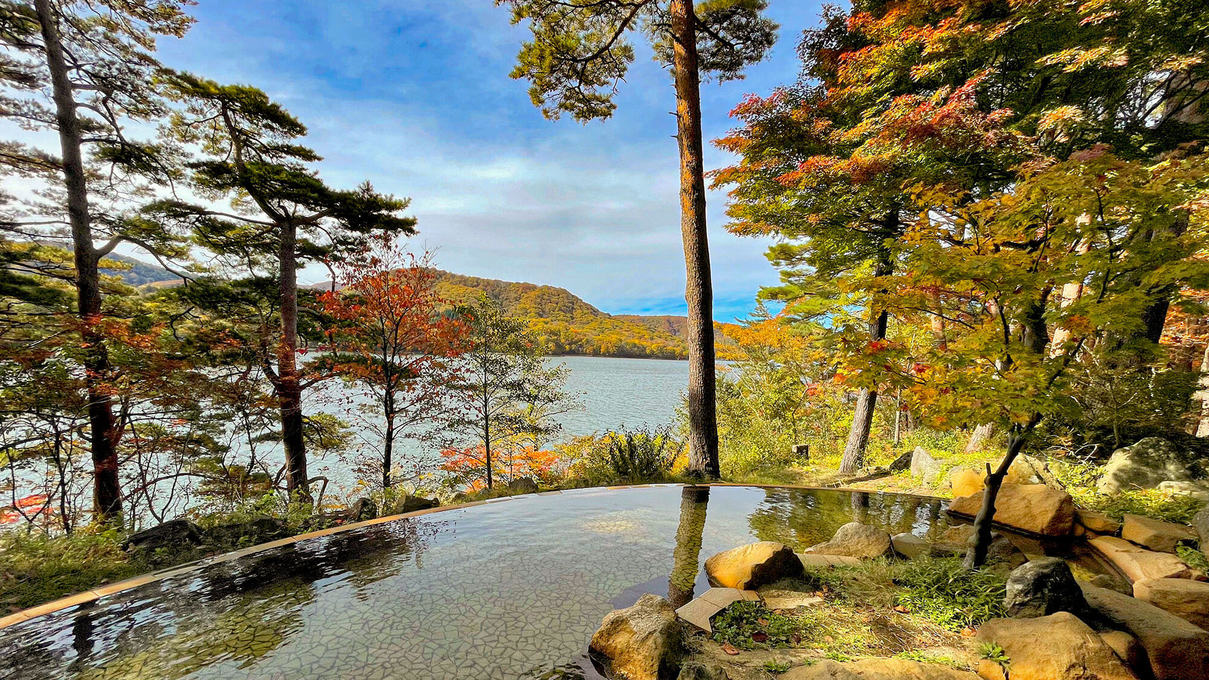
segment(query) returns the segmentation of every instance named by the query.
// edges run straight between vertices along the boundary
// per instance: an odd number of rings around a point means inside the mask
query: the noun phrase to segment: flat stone
[[[737,601],[759,601],[760,597],[757,592],[749,590],[743,590],[732,588],[721,588],[715,587],[709,589],[702,594],[699,599],[703,599],[717,605],[724,607]]]
[[[891,552],[891,536],[884,530],[857,522],[850,522],[840,527],[829,541],[812,546],[805,551],[806,554],[819,554],[865,558],[875,558],[885,556]]]
[[[676,610],[676,615],[681,619],[707,632],[712,632],[711,618],[732,603],[740,601],[760,601],[760,596],[756,592],[731,588],[710,588],[700,596],[682,606]]]
[[[766,608],[774,610],[792,610],[804,607],[816,606],[822,603],[823,599],[812,594],[798,591],[764,588],[759,592]]]
[[[845,556],[797,553],[800,563],[806,568],[823,568],[860,566],[860,561],[858,558]]]
[[[1155,680],[1203,680],[1209,677],[1209,633],[1194,625],[1149,603],[1114,591],[1083,585],[1085,599],[1098,616],[1116,629],[1125,630],[1136,637],[1146,652]]]
[[[705,561],[705,570],[711,586],[745,589],[754,589],[784,578],[795,578],[803,576],[803,565],[790,548],[780,543],[765,541],[742,546],[713,555]]]
[[[1131,583],[1141,580],[1164,578],[1189,578],[1192,573],[1187,564],[1172,554],[1147,550],[1121,538],[1101,536],[1088,541],[1088,545],[1129,579]]]
[[[782,680],[977,680],[978,676],[971,672],[958,670],[937,664],[912,661],[898,658],[871,658],[850,662],[840,662],[829,660],[821,660],[812,664],[793,668],[778,677]]]
[[[993,520],[1002,525],[1044,536],[1069,536],[1073,529],[1075,510],[1073,500],[1066,492],[1040,484],[1017,485],[1003,484],[996,498],[996,508]],[[982,505],[983,495],[982,491],[972,495],[952,499],[948,510],[955,514],[973,517],[978,513]]]
[[[1209,583],[1179,578],[1141,580],[1135,583],[1133,589],[1134,597],[1154,605],[1203,629],[1209,629]]]
[[[931,556],[933,553],[933,545],[924,539],[908,532],[895,535],[891,539],[892,547],[897,554],[907,558],[914,559],[923,556]]]
[[[1121,534],[1122,538],[1155,551],[1168,552],[1175,552],[1176,546],[1182,542],[1195,542],[1197,538],[1196,534],[1186,526],[1131,514],[1125,514]]]
[[[1105,535],[1115,535],[1121,530],[1121,523],[1114,520],[1106,514],[1101,512],[1087,510],[1077,509],[1076,514],[1076,523],[1095,533]]]
[[[1136,675],[1144,677],[1150,674],[1149,665],[1144,650],[1137,638],[1128,632],[1116,630],[1098,632],[1101,639]]]
[[[998,644],[1010,659],[1009,672],[1011,680],[1054,680],[1072,678],[1083,680],[1136,680],[1134,675],[1096,632],[1070,612],[1059,612],[1044,617],[1027,619],[998,619],[986,622],[978,629],[978,642]]]

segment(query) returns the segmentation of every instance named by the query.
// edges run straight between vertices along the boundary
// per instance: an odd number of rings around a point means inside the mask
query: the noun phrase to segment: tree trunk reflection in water
[[[679,520],[673,557],[673,567],[669,582],[669,599],[673,607],[678,608],[686,604],[693,598],[703,537],[703,533],[709,496],[709,487],[686,486],[682,490],[682,496]]]
[[[853,492],[850,499],[852,510],[852,520],[864,524],[868,524],[869,502],[869,495],[865,493]]]

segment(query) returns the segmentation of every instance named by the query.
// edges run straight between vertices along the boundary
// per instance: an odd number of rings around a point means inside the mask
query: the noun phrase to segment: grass
[[[1004,608],[1005,580],[1000,574],[985,570],[964,570],[958,558],[914,560],[904,563],[893,581],[903,589],[896,596],[896,603],[946,629],[958,631],[1007,614]]]
[[[979,658],[991,661],[1006,669],[1010,666],[1011,661],[1005,650],[998,644],[994,642],[982,642],[979,647]]]
[[[1209,559],[1203,551],[1184,545],[1180,545],[1176,547],[1176,554],[1182,560],[1191,568],[1204,572],[1209,572]]]
[[[49,537],[43,534],[12,531],[0,535],[0,606],[13,611],[34,606],[62,597],[135,576],[148,570],[148,566],[133,559],[119,547],[123,536],[115,530],[101,531],[81,530],[71,536]]]
[[[804,635],[803,620],[770,611],[761,602],[741,601],[732,604],[715,616],[712,622],[714,630],[713,638],[716,642],[729,644],[739,649],[749,650],[759,648],[764,649],[783,648],[800,643]]]

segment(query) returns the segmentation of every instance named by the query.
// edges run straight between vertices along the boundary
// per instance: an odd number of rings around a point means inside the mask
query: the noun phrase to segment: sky
[[[561,286],[608,313],[684,314],[684,265],[679,226],[678,171],[672,81],[636,34],[637,57],[616,99],[618,110],[610,120],[581,124],[569,119],[547,121],[529,99],[526,82],[508,77],[528,29],[511,25],[509,11],[488,0],[203,0],[192,10],[198,21],[186,38],[161,40],[160,57],[165,64],[219,81],[255,85],[286,107],[310,129],[307,143],[323,157],[318,171],[333,186],[350,189],[368,178],[379,191],[410,197],[420,233],[410,241],[414,250],[432,250],[438,267],[461,274]],[[818,0],[770,0],[768,15],[781,25],[778,42],[766,60],[748,69],[746,80],[702,85],[707,170],[725,166],[731,157],[708,144],[735,126],[727,113],[748,93],[764,94],[797,78],[796,42],[802,30],[818,23]],[[776,283],[777,275],[764,256],[768,241],[734,237],[725,231],[725,193],[712,191],[708,198],[716,319],[731,320],[748,314],[759,287]],[[304,273],[318,281],[326,272]]]

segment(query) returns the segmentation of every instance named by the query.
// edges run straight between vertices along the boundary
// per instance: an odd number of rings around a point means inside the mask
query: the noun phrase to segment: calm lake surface
[[[774,540],[800,549],[828,539],[839,526],[853,520],[928,537],[948,525],[940,500],[891,495],[807,490],[663,485],[628,489],[591,489],[518,497],[345,531],[218,563],[200,565],[175,576],[0,629],[0,680],[170,680],[179,678],[372,680],[511,679],[543,680],[600,677],[585,656],[588,641],[607,611],[631,605],[647,591],[683,604],[707,587],[701,565],[711,554],[756,540]]]
[[[568,413],[559,418],[566,436],[583,435],[622,427],[654,426],[671,424],[675,417],[675,410],[681,403],[688,381],[688,361],[583,357],[551,357],[550,362],[565,364],[571,372],[566,386],[570,392],[580,394],[585,410]]]

